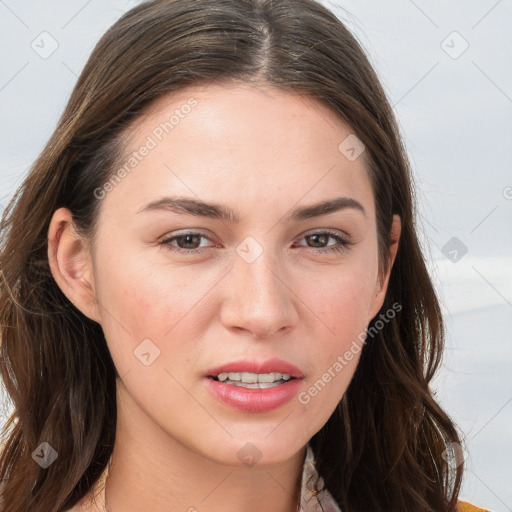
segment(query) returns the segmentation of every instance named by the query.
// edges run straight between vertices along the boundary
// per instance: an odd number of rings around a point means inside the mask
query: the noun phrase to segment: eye
[[[348,238],[337,233],[332,231],[321,231],[319,232],[311,233],[304,236],[303,239],[308,239],[315,244],[322,244],[326,242],[331,238],[335,240],[338,244],[331,244],[324,247],[316,248],[318,247],[310,247],[308,248],[316,249],[315,252],[324,253],[342,252],[342,251],[346,250],[348,246],[352,244],[352,243]]]
[[[204,251],[200,246],[201,239],[210,240],[206,235],[198,232],[188,232],[169,237],[161,241],[160,245],[173,252],[184,254],[196,254]],[[328,245],[324,247],[307,247],[319,253],[326,253],[341,252],[347,249],[352,243],[348,238],[332,231],[322,231],[308,234],[303,237],[304,240],[308,240],[314,244],[324,244],[330,239],[334,239],[337,243]],[[173,245],[174,241],[178,245]]]
[[[197,246],[197,241],[201,239],[211,240],[203,234],[196,232],[189,232],[183,234],[175,235],[171,237],[165,239],[160,242],[160,245],[164,246],[167,249],[174,252],[192,254],[200,253],[203,251],[194,247],[190,247],[190,245]],[[171,244],[175,241],[179,242],[177,247]]]

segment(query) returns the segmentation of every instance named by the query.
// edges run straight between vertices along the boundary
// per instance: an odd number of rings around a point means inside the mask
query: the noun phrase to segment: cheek
[[[314,370],[310,376],[303,404],[309,400],[318,418],[324,418],[332,412],[344,394],[350,383],[359,361],[365,338],[365,330],[370,319],[368,313],[374,295],[376,274],[376,260],[363,255],[353,259],[351,264],[341,265],[324,279],[319,279],[315,294],[306,302],[316,314],[316,320],[315,350],[311,352]]]
[[[198,271],[192,266],[178,268],[167,266],[160,268],[145,263],[146,259],[141,255],[133,254],[120,261],[106,257],[99,268],[95,278],[102,285],[97,288],[103,330],[111,353],[120,375],[140,365],[134,356],[140,344],[149,339],[161,353],[155,361],[155,367],[170,363],[171,356],[175,357],[179,351],[182,361],[193,360],[193,352],[200,340],[202,321],[196,316],[200,313],[204,315],[204,298],[219,279],[214,276],[205,276],[202,280],[197,278]],[[176,340],[186,339],[188,343],[182,344],[172,343]]]
[[[317,432],[323,427],[335,410],[348,388],[358,365],[363,344],[357,336],[360,332],[359,326],[352,323],[348,317],[348,322],[341,327],[338,336],[327,339],[314,352],[322,355],[315,361],[314,370],[307,378],[305,389],[298,396],[299,402],[304,405],[302,421],[309,432]]]
[[[313,298],[312,309],[319,312],[335,338],[339,336],[343,339],[348,335],[365,328],[370,320],[369,313],[375,294],[375,284],[377,276],[377,262],[363,254],[351,263],[332,270],[325,278],[318,279],[319,287]]]
[[[319,349],[317,353],[320,359],[318,371],[322,373],[333,366],[336,360],[352,349],[352,353],[348,353],[346,360],[343,364],[347,369],[344,374],[351,373],[351,367],[356,365],[360,350],[363,344],[365,330],[368,324],[368,288],[357,281],[353,282],[352,277],[348,279],[340,279],[338,287],[335,282],[330,285],[325,295],[328,305],[322,318],[329,330],[324,330],[327,334],[320,337],[322,341],[317,345]],[[337,374],[340,373],[334,369]]]

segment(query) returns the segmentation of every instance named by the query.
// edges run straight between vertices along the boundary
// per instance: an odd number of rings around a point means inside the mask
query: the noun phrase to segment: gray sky
[[[322,1],[338,13],[367,50],[395,109],[412,164],[418,191],[420,221],[424,229],[424,243],[445,311],[448,330],[447,349],[444,366],[435,383],[440,400],[466,435],[466,479],[461,497],[497,512],[512,511],[511,465],[512,451],[512,341],[509,328],[512,317],[512,94],[512,2],[508,0],[430,1],[397,0],[380,2],[353,0],[344,2]],[[0,0],[0,116],[0,210],[3,208],[54,129],[80,71],[99,37],[120,15],[138,2],[115,0],[48,0],[43,3],[24,0]]]

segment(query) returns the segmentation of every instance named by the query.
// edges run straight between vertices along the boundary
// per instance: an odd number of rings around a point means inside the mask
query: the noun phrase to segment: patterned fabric
[[[340,509],[330,493],[324,486],[324,481],[318,474],[315,465],[314,452],[308,442],[306,456],[303,468],[301,490],[301,497],[300,512],[341,512]],[[315,489],[315,482],[318,481],[318,486],[319,492],[317,493]]]

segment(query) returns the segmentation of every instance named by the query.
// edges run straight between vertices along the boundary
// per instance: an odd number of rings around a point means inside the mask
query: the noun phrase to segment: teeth
[[[290,375],[286,374],[282,374],[277,372],[268,373],[264,374],[258,374],[246,372],[242,372],[238,373],[234,372],[228,373],[221,373],[217,376],[218,380],[222,382],[227,380],[235,382],[240,382],[248,384],[263,383],[271,383],[282,380],[286,381],[290,379]]]

